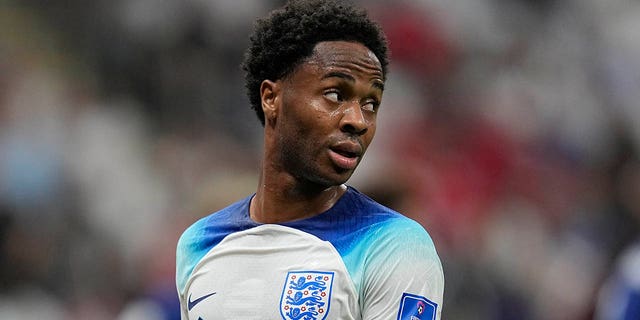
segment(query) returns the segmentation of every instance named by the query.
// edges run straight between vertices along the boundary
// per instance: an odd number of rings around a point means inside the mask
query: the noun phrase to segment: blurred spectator
[[[613,265],[613,270],[606,280],[600,292],[597,307],[596,320],[616,320],[637,319],[640,315],[640,241],[637,228],[627,245],[623,248],[621,253]],[[640,160],[635,152],[621,164],[617,173],[615,190],[619,196],[621,209],[627,211],[636,221],[640,221]]]

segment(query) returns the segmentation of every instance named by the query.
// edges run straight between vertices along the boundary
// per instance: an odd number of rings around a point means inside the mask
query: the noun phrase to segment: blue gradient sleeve
[[[432,312],[433,315],[420,315],[419,319],[440,319],[444,286],[444,278],[441,263],[432,240],[423,227],[416,222],[404,217],[398,217],[374,224],[358,239],[354,239],[350,246],[342,246],[343,260],[351,276],[355,280],[356,288],[360,293],[360,302],[363,312],[363,319],[401,319],[399,312],[408,312],[406,308],[400,311],[402,304],[414,301],[426,301],[429,308],[415,307],[422,312]]]
[[[182,235],[179,240],[177,245],[176,260],[176,281],[178,292],[182,294],[190,275],[195,266],[210,249],[202,239],[206,239],[206,219],[201,219],[188,228]]]

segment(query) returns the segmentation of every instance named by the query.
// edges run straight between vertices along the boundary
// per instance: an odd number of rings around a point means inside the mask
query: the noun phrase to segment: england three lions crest
[[[326,318],[330,307],[330,302],[334,273],[322,271],[292,271],[287,274],[280,301],[280,312],[284,320],[322,320]]]

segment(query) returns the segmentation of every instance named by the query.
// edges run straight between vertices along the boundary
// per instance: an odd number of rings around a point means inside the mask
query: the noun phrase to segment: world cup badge
[[[284,320],[322,320],[326,318],[330,307],[330,303],[334,273],[323,271],[289,271],[284,284],[280,302],[280,312]]]
[[[437,304],[423,296],[407,293],[403,293],[400,301],[400,305],[397,320],[436,320]]]

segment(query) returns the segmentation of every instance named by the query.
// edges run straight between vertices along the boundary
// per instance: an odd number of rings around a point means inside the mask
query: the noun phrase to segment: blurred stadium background
[[[391,43],[392,63],[375,142],[350,184],[424,224],[435,240],[445,267],[446,285],[443,319],[548,319],[578,320],[595,318],[598,304],[612,305],[614,301],[602,298],[604,283],[615,273],[619,260],[639,236],[640,204],[640,58],[640,2],[629,0],[440,0],[384,1],[361,1],[384,27]],[[70,1],[0,0],[0,319],[179,319],[174,280],[175,242],[189,223],[254,191],[261,152],[261,128],[244,95],[240,63],[253,20],[279,5],[282,1],[234,0],[121,0]]]

